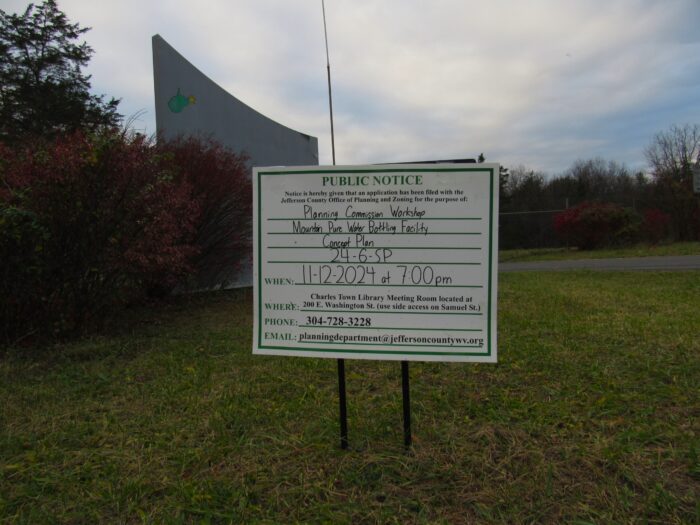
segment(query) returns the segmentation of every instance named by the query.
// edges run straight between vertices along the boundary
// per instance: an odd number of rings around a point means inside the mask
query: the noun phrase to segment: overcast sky
[[[554,174],[563,171],[576,160],[597,157],[623,162],[635,170],[646,166],[643,151],[654,135],[673,124],[700,123],[700,0],[326,0],[338,165],[476,156],[482,151],[488,160],[508,166],[522,165]],[[120,111],[127,116],[143,112],[134,126],[149,133],[155,131],[151,39],[156,32],[209,77],[239,99],[278,122],[318,138],[321,164],[331,163],[331,154],[321,0],[119,0],[58,0],[70,20],[92,28],[85,38],[96,52],[89,67],[94,92],[122,98]],[[1,0],[5,12],[20,12],[29,2]]]

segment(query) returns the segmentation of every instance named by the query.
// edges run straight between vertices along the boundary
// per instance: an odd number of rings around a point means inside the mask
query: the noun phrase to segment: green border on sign
[[[494,168],[435,168],[422,168],[342,169],[296,170],[290,169],[282,171],[258,171],[257,185],[258,189],[258,240],[258,321],[257,348],[265,350],[277,350],[309,352],[320,354],[333,352],[350,354],[403,355],[488,357],[492,356],[492,296],[493,274],[493,242],[494,198]],[[489,214],[489,222],[488,227],[489,237],[487,309],[487,352],[438,352],[343,349],[336,348],[328,349],[297,347],[262,345],[262,281],[262,176],[278,176],[303,174],[382,173],[406,173],[408,172],[488,172],[490,177]],[[341,343],[326,343],[330,345]]]

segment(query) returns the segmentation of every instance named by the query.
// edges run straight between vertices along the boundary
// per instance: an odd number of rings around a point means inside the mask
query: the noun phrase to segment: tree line
[[[656,242],[669,241],[692,241],[700,239],[700,198],[692,192],[692,168],[700,165],[700,126],[687,124],[673,127],[654,136],[644,152],[650,168],[648,172],[633,172],[619,162],[600,159],[578,160],[563,174],[550,177],[522,166],[502,170],[500,184],[500,247],[505,248],[522,248],[568,246],[574,240],[566,229],[557,228],[557,224],[578,211],[590,219],[587,227],[613,229],[599,241],[604,244],[621,244],[642,241]]]

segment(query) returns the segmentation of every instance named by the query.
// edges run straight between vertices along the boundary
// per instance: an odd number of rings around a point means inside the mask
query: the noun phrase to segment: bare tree
[[[692,173],[691,166],[700,164],[700,126],[687,124],[683,126],[672,126],[668,131],[659,133],[654,138],[646,150],[646,157],[652,169],[656,184],[657,198],[667,212],[671,214],[674,228],[678,240],[698,240],[700,236],[700,203],[698,198],[694,196],[692,189]]]
[[[700,126],[687,124],[683,126],[673,126],[667,131],[658,133],[647,148],[645,152],[646,157],[656,177],[666,177],[670,176],[677,179],[681,179],[688,174],[692,165],[700,163]]]

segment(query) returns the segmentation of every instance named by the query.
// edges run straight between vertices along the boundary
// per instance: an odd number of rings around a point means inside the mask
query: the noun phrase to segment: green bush
[[[3,298],[0,302],[0,317],[3,321],[1,340],[8,340],[15,332],[14,327],[9,323],[13,320],[30,319],[36,316],[36,304],[23,300],[23,294],[32,289],[35,295],[39,296],[43,295],[41,288],[45,270],[43,254],[49,234],[35,213],[15,207],[4,202],[0,202],[0,261],[0,281],[3,285],[2,290]]]

